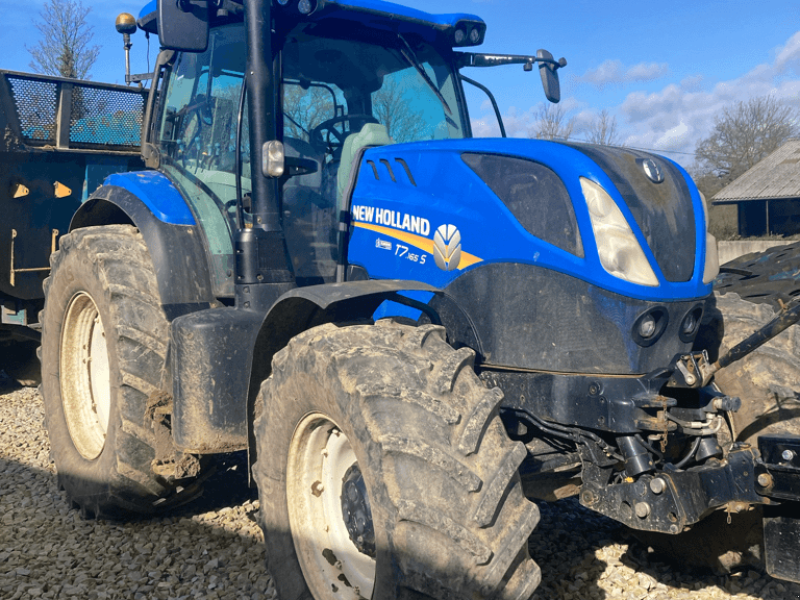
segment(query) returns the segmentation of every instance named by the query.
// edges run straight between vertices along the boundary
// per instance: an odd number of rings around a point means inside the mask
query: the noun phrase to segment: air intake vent
[[[417,185],[409,166],[405,160],[401,158],[396,158],[393,160],[403,168],[410,184],[416,187]],[[390,177],[392,182],[397,182],[397,177],[392,167],[392,163],[387,159],[382,158],[378,161],[384,166]],[[365,161],[371,166],[375,179],[380,181],[380,177],[378,167],[375,162],[371,160]]]
[[[531,160],[499,155],[464,153],[461,158],[475,172],[509,209],[523,227],[532,235],[561,249],[580,257],[584,256],[581,238],[569,193],[560,178],[550,168]]]

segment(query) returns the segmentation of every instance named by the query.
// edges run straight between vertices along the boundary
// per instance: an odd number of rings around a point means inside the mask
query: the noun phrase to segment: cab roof
[[[359,22],[368,27],[391,29],[401,28],[406,31],[417,31],[424,35],[426,31],[436,30],[441,31],[453,30],[461,23],[476,25],[482,29],[481,42],[486,23],[478,16],[466,13],[432,14],[395,3],[382,0],[317,0],[317,10],[309,18],[313,20],[320,20],[334,16],[338,18]],[[141,10],[137,21],[140,28],[151,33],[158,33],[157,20],[158,11],[157,0],[151,0]],[[244,0],[232,0],[237,3],[243,3]]]

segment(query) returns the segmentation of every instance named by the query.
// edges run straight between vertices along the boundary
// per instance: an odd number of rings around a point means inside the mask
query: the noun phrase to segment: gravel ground
[[[166,517],[123,524],[82,520],[57,489],[47,438],[42,426],[43,410],[37,391],[7,387],[0,389],[0,598],[11,600],[32,598],[87,599],[277,599],[270,574],[264,568],[263,537],[254,520],[259,505],[254,493],[248,489],[241,459],[222,465],[207,486],[207,493],[197,504]],[[572,500],[540,505],[543,519],[530,541],[531,554],[542,567],[543,579],[536,600],[587,600],[598,599],[657,600],[677,599],[800,600],[800,585],[774,580],[754,569],[728,578],[651,562],[644,548],[627,540],[625,528],[585,510]],[[214,496],[213,489],[225,490],[225,496]]]

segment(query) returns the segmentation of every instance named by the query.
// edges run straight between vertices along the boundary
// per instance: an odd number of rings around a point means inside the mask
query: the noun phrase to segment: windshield
[[[398,36],[391,44],[376,45],[371,43],[312,35],[301,29],[289,37],[284,48],[283,77],[283,102],[285,135],[315,144],[326,143],[326,147],[332,154],[348,135],[359,132],[366,123],[382,125],[388,137],[396,143],[466,137],[452,70],[439,53],[427,44],[407,42]],[[331,119],[334,132],[320,126]],[[420,73],[414,62],[424,71],[425,77]]]
[[[382,36],[380,44],[341,38],[341,32],[327,26],[327,33],[308,25],[295,29],[284,44],[282,82],[283,139],[287,156],[303,159],[316,167],[311,172],[289,178],[283,185],[283,222],[287,246],[298,281],[318,282],[332,280],[338,255],[337,232],[339,214],[346,209],[347,189],[353,182],[359,150],[367,147],[417,141],[462,138],[467,135],[452,68],[431,46],[387,34]]]

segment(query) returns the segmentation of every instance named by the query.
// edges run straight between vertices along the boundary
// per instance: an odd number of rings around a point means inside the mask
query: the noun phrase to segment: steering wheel
[[[335,129],[335,125],[347,123],[351,125],[351,122],[358,121],[369,123],[379,124],[379,121],[370,114],[357,114],[341,115],[324,121],[312,129],[310,133],[310,143],[318,148],[335,150],[343,146],[346,136],[354,132],[350,131],[346,132]],[[326,132],[324,136],[322,132]]]
[[[195,170],[199,166],[199,162],[202,155],[202,131],[204,127],[211,125],[213,121],[211,109],[208,99],[204,94],[198,94],[188,105],[181,110],[181,132],[179,142],[182,147],[184,164],[186,160],[193,157],[195,161]]]

